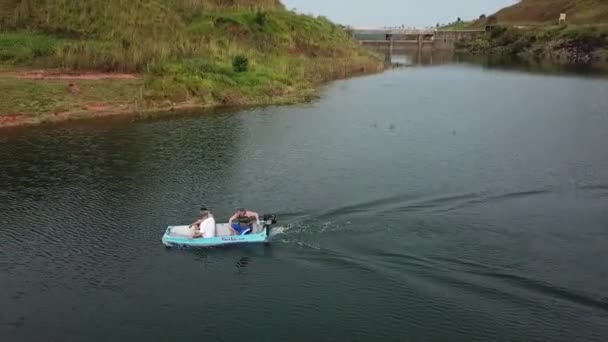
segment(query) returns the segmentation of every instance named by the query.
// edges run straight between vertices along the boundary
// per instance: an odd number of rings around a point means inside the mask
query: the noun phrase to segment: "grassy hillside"
[[[498,24],[509,25],[527,25],[550,24],[556,24],[561,13],[567,13],[567,22],[570,24],[608,24],[608,0],[522,0],[516,4],[502,9],[489,18],[493,17],[497,19]],[[486,19],[475,21],[475,26],[482,26],[486,23]]]
[[[190,55],[202,52],[201,33],[215,34],[217,32],[196,32],[205,15],[212,15],[220,21],[213,27],[221,31],[225,29],[240,30],[238,20],[222,20],[218,11],[225,10],[244,13],[254,13],[250,6],[254,5],[261,10],[282,11],[282,6],[275,0],[160,0],[94,0],[84,1],[62,0],[0,0],[3,4],[0,19],[3,31],[12,30],[29,30],[50,35],[45,42],[39,38],[29,42],[44,44],[40,46],[33,45],[35,57],[52,57],[63,62],[61,66],[76,68],[91,68],[127,71],[141,70],[150,63],[172,58]],[[231,3],[222,7],[221,3]]]
[[[608,62],[608,25],[573,25],[551,26],[547,25],[522,28],[506,26],[495,26],[485,35],[473,41],[462,42],[460,48],[476,54],[492,54],[538,60],[551,60],[561,63],[568,63],[585,64],[598,63],[603,64]]]
[[[474,21],[454,21],[454,22],[444,25],[438,27],[439,29],[444,30],[464,30],[468,29],[472,26],[473,22]]]
[[[470,28],[481,28],[490,25],[491,29],[486,35],[473,41],[461,42],[459,48],[477,54],[493,54],[519,57],[538,60],[550,60],[561,63],[599,63],[603,64],[608,62],[608,0],[523,0],[512,6],[507,7],[488,17],[483,16],[471,24]],[[567,25],[558,25],[559,13],[567,13]]]
[[[285,10],[278,0],[95,0],[83,1],[61,0],[0,0],[0,64],[14,68],[60,68],[66,70],[116,72],[134,72],[142,75],[141,86],[128,101],[141,106],[153,107],[160,103],[194,102],[203,106],[291,102],[308,95],[317,83],[358,73],[377,71],[381,60],[364,50],[344,31],[326,19],[301,15]],[[36,111],[41,112],[59,110],[51,105]],[[22,111],[17,108],[5,109],[0,102],[0,111]],[[11,93],[11,87],[5,84],[2,90]]]

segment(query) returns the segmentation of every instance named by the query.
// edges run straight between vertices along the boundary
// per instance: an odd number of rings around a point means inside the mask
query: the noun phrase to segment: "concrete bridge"
[[[433,28],[416,28],[394,27],[385,27],[383,28],[348,28],[349,32],[364,45],[372,48],[385,50],[404,49],[413,48],[422,49],[426,48],[442,50],[447,50],[454,49],[455,43],[462,40],[471,40],[476,38],[485,33],[485,30],[441,30]]]

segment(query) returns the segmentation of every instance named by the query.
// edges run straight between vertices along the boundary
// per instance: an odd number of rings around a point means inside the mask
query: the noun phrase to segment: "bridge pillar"
[[[422,34],[418,34],[417,38],[418,48],[420,50],[422,50],[423,44],[423,36]]]
[[[386,58],[388,62],[388,64],[392,63],[392,59],[394,43],[393,34],[386,34],[386,40],[389,40],[389,52]]]

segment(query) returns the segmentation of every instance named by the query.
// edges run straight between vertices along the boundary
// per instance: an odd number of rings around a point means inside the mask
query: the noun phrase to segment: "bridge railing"
[[[375,28],[352,27],[348,27],[349,30],[356,32],[371,32],[387,34],[415,35],[424,35],[433,34],[438,30],[435,28],[424,28],[406,27],[402,27],[396,26],[394,27],[386,26],[381,28],[373,27]]]

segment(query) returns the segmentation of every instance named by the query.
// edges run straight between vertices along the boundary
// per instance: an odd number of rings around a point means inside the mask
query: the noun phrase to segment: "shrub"
[[[489,28],[490,38],[492,39],[496,39],[504,34],[507,30],[507,28],[502,26],[494,26]]]
[[[256,12],[254,19],[254,22],[261,27],[263,27],[266,25],[267,19],[267,13],[259,9]]]
[[[509,55],[516,55],[526,50],[536,39],[534,32],[527,31],[510,28],[503,28],[502,33],[495,37],[492,42],[493,46],[501,47],[503,49],[503,53]],[[498,34],[499,27],[497,27],[490,33],[494,37],[494,33]]]
[[[562,31],[560,36],[568,41],[583,45],[587,45],[591,47],[601,47],[607,45],[608,41],[608,32],[603,32],[599,30],[595,27],[577,27]]]
[[[183,61],[183,67],[186,74],[201,74],[211,72],[215,72],[216,67],[210,62],[205,59],[188,59]]]
[[[233,18],[220,16],[214,19],[213,23],[216,28],[221,28],[224,26],[230,26],[228,25],[236,26],[240,26],[239,22]]]
[[[474,51],[479,52],[483,52],[487,50],[491,47],[490,43],[488,39],[484,37],[480,37],[468,43],[466,47],[471,50]]]
[[[238,55],[234,57],[232,65],[233,65],[233,70],[238,73],[248,71],[249,67],[249,61],[247,57],[243,55]]]

